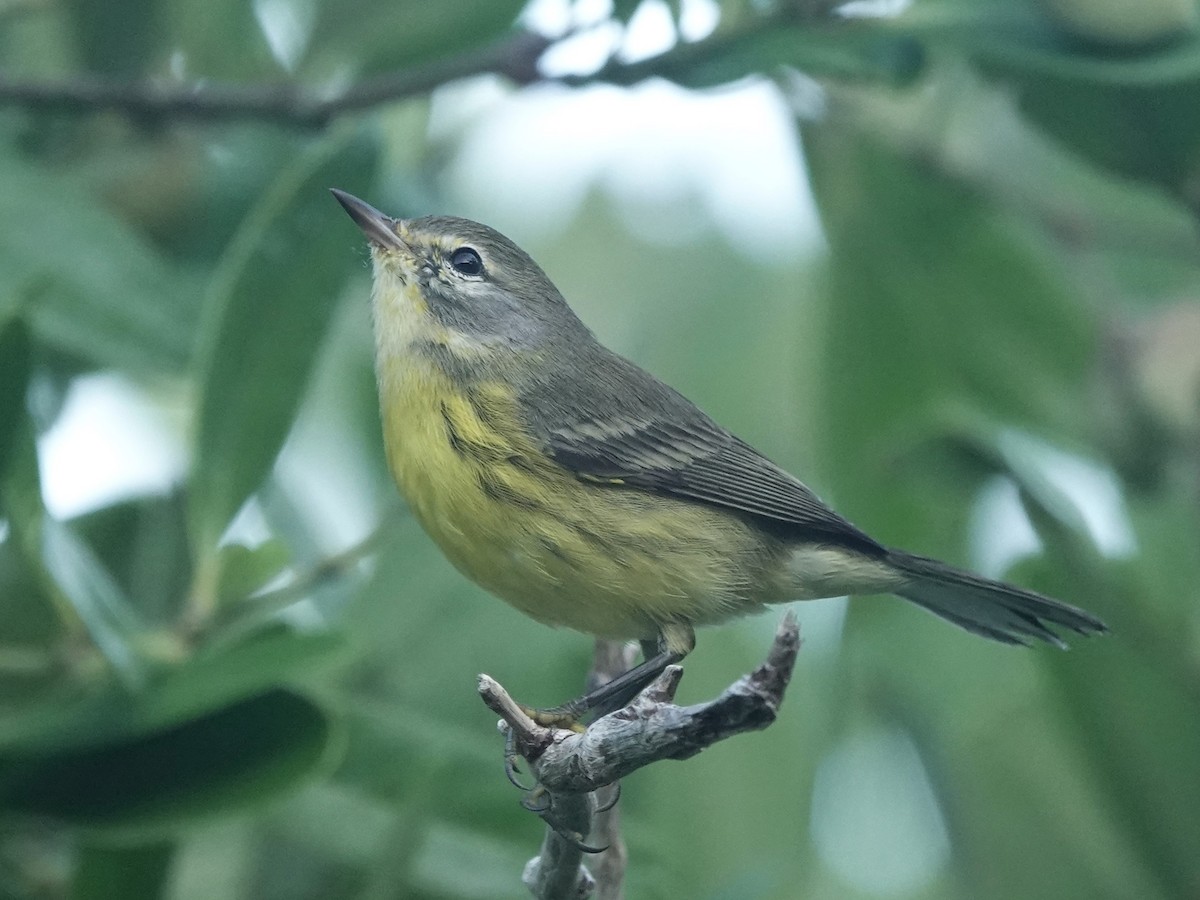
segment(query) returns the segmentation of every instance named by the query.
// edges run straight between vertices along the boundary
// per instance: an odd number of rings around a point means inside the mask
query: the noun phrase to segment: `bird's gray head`
[[[510,240],[492,228],[467,219],[444,216],[403,219],[391,218],[351,195],[335,190],[334,194],[370,240],[375,271],[375,301],[378,326],[404,325],[410,340],[480,348],[528,348],[540,346],[566,335],[589,334],[562,298],[559,291],[531,257]]]

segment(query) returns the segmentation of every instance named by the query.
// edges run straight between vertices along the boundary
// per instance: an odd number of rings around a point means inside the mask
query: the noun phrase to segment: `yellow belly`
[[[470,397],[456,393],[436,364],[416,358],[390,364],[380,375],[385,442],[391,471],[419,521],[454,565],[477,583],[536,620],[611,638],[651,638],[664,622],[703,624],[754,611],[763,603],[786,599],[787,586],[780,583],[785,548],[757,534],[735,516],[703,506],[623,488],[584,483],[542,455],[514,417],[511,396],[498,385],[473,385]]]

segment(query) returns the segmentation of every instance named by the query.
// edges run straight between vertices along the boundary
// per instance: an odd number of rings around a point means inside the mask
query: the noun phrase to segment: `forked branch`
[[[596,882],[581,862],[595,809],[611,798],[594,799],[593,794],[648,764],[665,759],[686,759],[717,742],[742,732],[766,728],[775,720],[794,667],[800,643],[796,618],[789,612],[780,625],[766,661],[711,701],[682,708],[673,702],[683,669],[672,665],[627,706],[595,721],[582,733],[544,727],[531,720],[500,684],[484,674],[478,679],[482,700],[502,718],[501,728],[511,732],[517,752],[526,760],[538,786],[525,804],[547,820],[548,828],[541,852],[526,868],[524,881],[538,900],[591,896]]]

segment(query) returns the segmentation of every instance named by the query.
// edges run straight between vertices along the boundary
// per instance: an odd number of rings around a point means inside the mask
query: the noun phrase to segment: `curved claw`
[[[523,808],[544,818],[544,815],[553,807],[553,800],[552,795],[539,785],[530,791],[527,796],[522,798],[520,803]],[[546,799],[544,804],[537,803],[537,801],[543,797]]]
[[[555,829],[556,833],[582,853],[591,854],[603,853],[609,849],[608,845],[597,847],[589,845],[583,842],[582,836],[575,832],[568,833]]]
[[[523,791],[530,791],[534,789],[536,785],[527,785],[518,778],[519,770],[516,764],[517,757],[505,755],[505,774],[508,781],[515,787]]]
[[[598,847],[586,844],[583,835],[577,832],[564,830],[554,823],[548,815],[553,807],[553,796],[540,785],[520,801],[523,808],[538,815],[559,837],[566,841],[582,853],[593,854],[602,853],[609,849],[608,845]],[[536,802],[542,798],[546,799],[544,803]]]
[[[514,786],[523,791],[533,791],[536,785],[526,785],[517,777],[520,771],[517,762],[520,757],[515,748],[516,744],[515,735],[510,728],[505,735],[504,760],[504,769],[507,780]]]
[[[621,786],[620,782],[616,782],[611,785],[613,791],[611,799],[606,802],[602,805],[598,805],[594,811],[597,814],[605,813],[613,809],[617,804],[621,795]]]

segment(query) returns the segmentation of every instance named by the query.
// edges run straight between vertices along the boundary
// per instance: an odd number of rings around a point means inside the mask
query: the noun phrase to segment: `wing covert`
[[[814,538],[851,546],[869,553],[883,552],[881,545],[831,510],[809,488],[748,445],[701,414],[679,423],[634,414],[601,420],[586,420],[550,429],[545,449],[556,461],[582,479],[629,486],[735,510]]]

